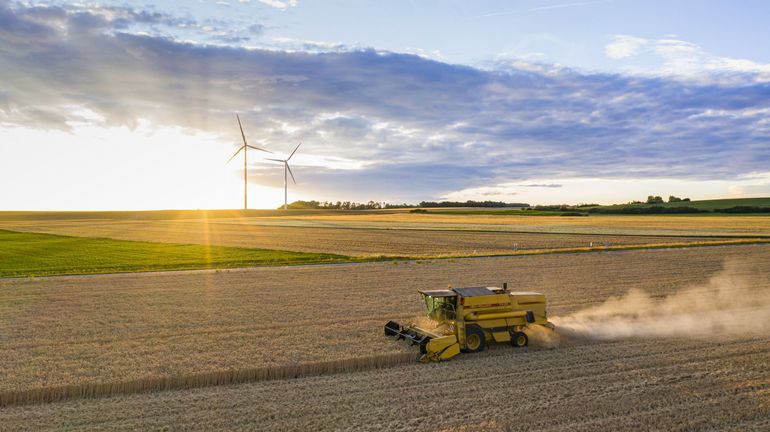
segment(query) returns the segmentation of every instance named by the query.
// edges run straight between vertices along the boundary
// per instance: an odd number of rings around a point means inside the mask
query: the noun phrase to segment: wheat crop
[[[638,287],[653,296],[669,294],[686,285],[708,282],[712,275],[721,270],[726,256],[754,260],[761,269],[770,267],[770,249],[766,245],[702,249],[641,251],[604,254],[533,256],[397,263],[378,263],[300,268],[264,268],[248,270],[87,276],[0,281],[0,394],[14,394],[49,389],[132,382],[159,382],[176,377],[215,375],[224,371],[247,371],[323,362],[343,362],[372,356],[416,354],[415,348],[382,336],[382,326],[390,319],[409,321],[424,313],[415,289],[470,285],[498,285],[507,281],[512,289],[538,290],[548,294],[550,315],[563,316]]]

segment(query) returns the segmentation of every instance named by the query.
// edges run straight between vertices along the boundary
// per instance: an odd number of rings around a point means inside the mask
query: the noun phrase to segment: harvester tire
[[[514,347],[523,347],[528,345],[528,336],[523,332],[513,331],[515,332],[511,332],[511,345]]]
[[[462,351],[468,353],[475,353],[483,351],[485,347],[485,336],[483,330],[479,326],[475,325],[466,326],[465,335],[465,342],[466,348]]]

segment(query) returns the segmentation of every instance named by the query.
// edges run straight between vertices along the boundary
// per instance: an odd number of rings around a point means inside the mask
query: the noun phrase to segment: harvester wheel
[[[523,332],[513,331],[515,332],[511,332],[511,345],[514,347],[523,347],[528,345],[528,336]]]
[[[462,352],[470,353],[474,353],[483,351],[485,347],[485,338],[483,330],[479,327],[475,325],[471,325],[466,327],[465,343],[466,347]]]

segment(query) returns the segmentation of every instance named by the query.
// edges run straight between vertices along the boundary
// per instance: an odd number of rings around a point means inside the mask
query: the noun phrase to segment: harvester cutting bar
[[[390,321],[385,325],[384,332],[386,336],[394,336],[399,340],[408,340],[412,342],[412,344],[424,346],[430,340],[433,335],[428,334],[425,331],[412,326],[404,326],[394,321]]]

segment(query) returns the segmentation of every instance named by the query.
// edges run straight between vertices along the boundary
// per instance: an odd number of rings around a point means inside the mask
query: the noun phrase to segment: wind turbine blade
[[[287,161],[291,159],[291,158],[300,146],[301,144],[300,142],[288,158],[286,159]]]
[[[247,147],[252,149],[261,151],[269,153],[273,153],[274,152],[260,148],[250,145],[246,144]]]
[[[289,173],[290,174],[293,181],[296,186],[296,181],[294,177],[290,167],[288,163],[289,162],[284,162]]]
[[[242,137],[244,145],[244,146],[248,145],[246,140],[245,136],[241,123],[240,119],[238,114],[236,112],[236,115],[239,127]]]
[[[226,163],[228,163],[234,158],[237,156],[239,152],[245,148],[244,146],[241,146],[227,161]]]
[[[287,162],[285,160],[270,158],[264,158],[267,160],[279,162],[283,163]]]

